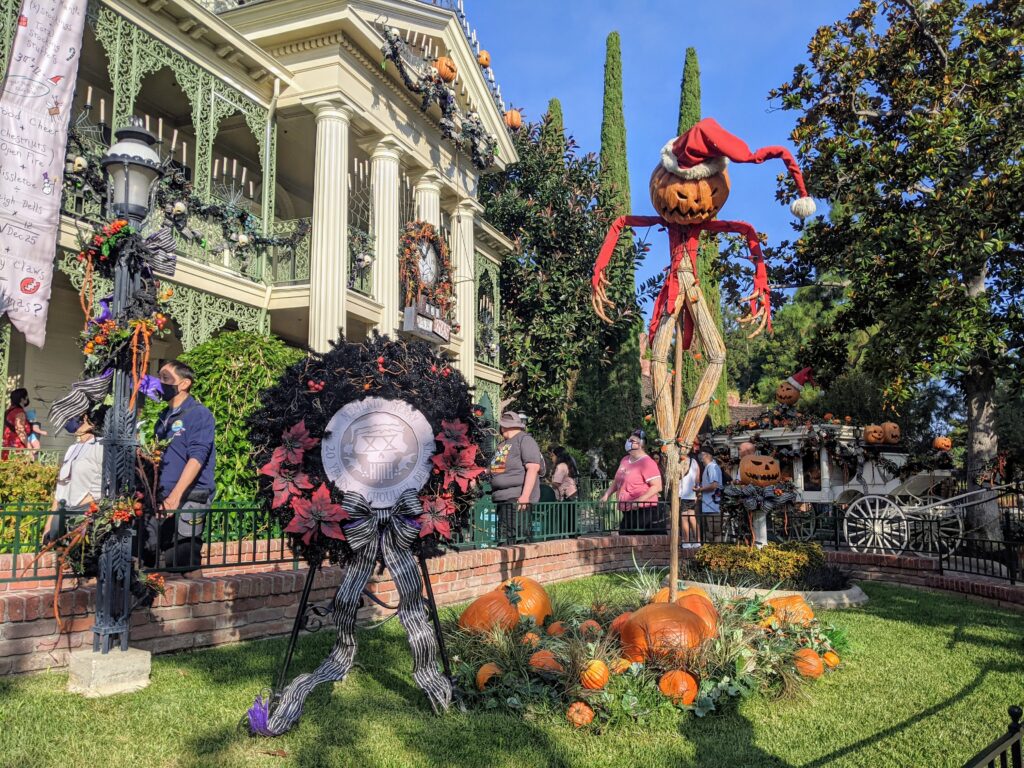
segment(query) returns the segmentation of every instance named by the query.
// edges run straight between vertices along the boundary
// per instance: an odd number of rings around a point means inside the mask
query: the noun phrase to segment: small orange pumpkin
[[[893,422],[886,422],[881,425],[883,432],[883,440],[885,444],[890,444],[894,445],[900,443],[902,438],[900,426]]]
[[[545,620],[551,615],[552,611],[550,599],[543,586],[538,582],[528,577],[516,576],[502,583],[500,589],[508,589],[511,584],[517,589],[519,599],[516,606],[520,616],[532,618],[536,626],[542,626]]]
[[[566,629],[564,623],[560,621],[556,621],[549,626],[546,633],[550,636],[560,636],[565,634]]]
[[[489,632],[497,626],[506,631],[513,629],[518,623],[520,616],[515,604],[520,599],[514,590],[500,589],[485,594],[478,598],[466,608],[459,620],[459,626],[466,630],[483,633]]]
[[[695,701],[699,688],[697,681],[691,674],[683,670],[672,670],[663,674],[659,680],[659,690],[676,704],[690,705]]]
[[[688,225],[713,219],[726,201],[730,190],[730,184],[727,172],[723,168],[720,172],[703,179],[685,179],[667,170],[659,163],[651,174],[649,187],[650,195],[653,206],[663,219],[675,224]]]
[[[611,667],[611,672],[616,675],[622,674],[629,670],[631,666],[631,663],[628,659],[620,658],[613,661]]]
[[[490,680],[496,676],[500,676],[504,671],[494,662],[488,662],[481,666],[476,675],[476,686],[479,691],[483,691]]]
[[[582,727],[589,724],[593,721],[595,713],[591,707],[583,702],[575,702],[567,709],[567,719],[576,728]]]
[[[589,619],[580,624],[579,629],[579,634],[584,637],[589,637],[598,635],[602,633],[603,629],[597,621]]]
[[[552,673],[564,673],[564,668],[557,660],[552,652],[546,649],[536,651],[532,654],[529,660],[529,665],[534,671]]]
[[[931,443],[934,450],[946,452],[951,450],[952,446],[951,438],[947,436],[936,436]]]
[[[539,635],[534,632],[527,632],[520,641],[524,645],[528,645],[535,648],[540,644],[541,639]]]
[[[629,619],[632,615],[632,612],[628,611],[621,614],[612,621],[609,627],[609,634],[614,635],[619,635],[623,626]]]
[[[840,658],[835,651],[829,650],[822,655],[822,659],[825,665],[830,669],[835,669],[840,663]]]
[[[804,626],[808,626],[814,618],[813,610],[801,595],[793,595],[767,599],[765,603],[773,608],[775,618],[779,621]]]
[[[447,56],[439,56],[434,62],[434,66],[437,71],[440,78],[447,83],[453,82],[458,73],[454,60]]]
[[[598,690],[602,689],[607,685],[609,678],[609,670],[607,665],[603,661],[595,659],[587,662],[582,671],[580,677],[580,681],[584,688],[591,690]]]
[[[642,662],[649,654],[697,647],[705,638],[707,629],[703,620],[691,611],[674,604],[649,604],[637,610],[619,631],[623,650],[623,656],[631,661]]]
[[[863,439],[866,444],[876,445],[884,442],[884,431],[881,425],[870,424],[863,427]]]
[[[812,678],[819,678],[823,674],[824,668],[822,659],[812,648],[800,648],[794,655],[794,662],[797,672],[802,676]]]
[[[504,113],[504,121],[507,127],[512,130],[518,130],[522,125],[522,116],[518,109],[510,109]]]
[[[707,636],[712,637],[718,635],[718,624],[719,614],[711,601],[706,597],[699,594],[691,593],[680,597],[676,600],[676,604],[696,614],[704,623],[707,629]]]
[[[477,60],[480,66],[486,68],[491,65],[491,56],[489,52],[485,49],[481,49],[477,56]]]

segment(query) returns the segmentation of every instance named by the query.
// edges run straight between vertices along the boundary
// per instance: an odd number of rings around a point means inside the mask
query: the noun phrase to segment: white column
[[[337,338],[345,326],[348,261],[347,257],[349,132],[351,110],[335,101],[320,101],[313,106],[316,117],[316,139],[310,269],[309,346],[320,353],[329,350],[329,341]]]
[[[417,219],[428,222],[436,228],[440,226],[441,222],[440,193],[440,176],[433,171],[427,171],[419,177],[414,188],[416,215]]]
[[[471,386],[475,384],[475,346],[476,342],[475,325],[477,304],[475,272],[475,245],[474,224],[475,216],[483,211],[483,206],[474,199],[465,199],[459,203],[454,216],[452,238],[453,261],[456,301],[456,321],[460,327],[460,334],[462,342],[456,366]]]
[[[374,266],[374,297],[383,306],[379,332],[395,339],[400,326],[399,267],[399,181],[400,157],[399,144],[394,138],[386,137],[375,146],[371,155],[371,170],[373,182],[373,234],[375,242],[376,262]]]

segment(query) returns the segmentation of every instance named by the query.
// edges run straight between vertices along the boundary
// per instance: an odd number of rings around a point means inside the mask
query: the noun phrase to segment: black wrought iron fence
[[[1011,721],[1006,734],[994,741],[965,764],[963,768],[1024,768],[1022,760],[1022,744],[1024,744],[1024,732],[1021,728],[1021,721],[1024,711],[1021,706],[1013,705],[1008,708],[1008,713]]]

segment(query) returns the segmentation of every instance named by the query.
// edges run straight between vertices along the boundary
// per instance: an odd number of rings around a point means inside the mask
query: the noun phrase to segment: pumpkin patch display
[[[659,680],[659,690],[674,703],[689,706],[695,701],[699,688],[697,681],[690,673],[683,670],[672,670],[663,674]]]
[[[706,637],[707,627],[704,621],[693,612],[674,604],[659,604],[646,605],[635,612],[620,630],[620,635],[624,658],[634,662],[644,662],[649,656],[697,648]]]
[[[476,686],[479,691],[483,691],[489,681],[493,678],[502,674],[503,670],[494,662],[489,662],[481,666],[476,675]]]
[[[873,445],[883,444],[884,440],[884,431],[881,425],[870,424],[863,427],[863,440],[866,444]]]
[[[485,594],[478,598],[466,608],[459,620],[459,626],[465,630],[483,633],[487,633],[496,627],[509,631],[518,624],[520,615],[516,605],[520,599],[516,589],[509,587],[505,587]]]
[[[451,83],[457,76],[458,72],[454,60],[447,56],[439,56],[434,62],[434,66],[438,73],[438,76],[446,83]]]
[[[593,720],[595,715],[594,711],[590,706],[583,702],[575,702],[567,709],[567,719],[573,726],[578,728],[590,724]]]
[[[822,659],[825,665],[829,669],[835,669],[840,663],[840,657],[833,651],[829,650],[822,654]]]
[[[564,672],[564,667],[556,659],[552,651],[546,649],[542,649],[533,653],[529,660],[529,665],[531,669],[537,672],[552,673],[559,674]]]
[[[542,585],[531,578],[517,576],[503,582],[499,589],[507,589],[511,586],[518,591],[518,599],[516,607],[520,616],[532,618],[536,626],[542,626],[545,620],[550,616],[552,611],[550,599]]]
[[[780,481],[781,474],[779,462],[773,457],[761,455],[747,455],[740,460],[739,471],[739,485],[752,485],[763,487],[774,485]]]
[[[810,606],[801,595],[792,595],[767,599],[764,603],[773,609],[773,615],[777,620],[806,627],[814,620],[814,613]]]
[[[580,681],[584,688],[591,690],[601,690],[608,684],[610,674],[608,666],[603,661],[594,659],[588,662],[584,667],[580,677]]]
[[[800,648],[794,655],[794,664],[797,671],[801,676],[812,678],[817,678],[821,677],[824,671],[824,665],[822,659],[817,652],[810,648]]]
[[[947,436],[936,436],[932,442],[933,449],[937,451],[947,452],[952,449],[952,440]]]
[[[881,426],[883,433],[883,443],[891,445],[899,444],[902,438],[901,433],[901,429],[899,425],[893,422],[884,422]]]
[[[696,614],[705,624],[707,637],[717,636],[719,614],[711,601],[706,597],[699,594],[692,593],[677,598],[675,604]]]

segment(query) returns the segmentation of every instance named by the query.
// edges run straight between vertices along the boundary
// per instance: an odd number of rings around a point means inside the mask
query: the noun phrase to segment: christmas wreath
[[[423,342],[394,341],[376,334],[364,343],[335,342],[326,354],[313,354],[288,369],[277,385],[261,393],[261,406],[248,420],[256,465],[260,468],[258,496],[282,527],[294,551],[311,563],[347,563],[354,554],[346,539],[346,522],[349,518],[344,490],[335,487],[325,472],[320,446],[332,417],[344,406],[371,397],[404,401],[425,416],[436,436],[431,475],[417,495],[421,510],[407,521],[420,530],[414,548],[430,555],[438,554],[457,532],[468,523],[474,500],[479,496],[477,479],[484,471],[480,444],[483,432],[465,380],[434,348]]]
[[[450,253],[446,241],[432,224],[422,221],[414,221],[407,224],[400,241],[400,276],[403,294],[404,306],[414,306],[418,297],[422,297],[427,303],[439,308],[444,318],[449,319],[454,311],[453,280],[452,267]],[[437,257],[437,273],[431,285],[425,284],[420,273],[421,248],[425,245],[432,247]]]

